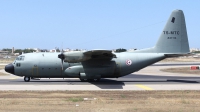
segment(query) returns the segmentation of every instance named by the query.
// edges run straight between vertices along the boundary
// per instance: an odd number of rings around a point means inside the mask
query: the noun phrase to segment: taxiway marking
[[[136,86],[143,89],[148,90],[154,90],[152,88],[145,86],[141,84],[137,84],[134,86]]]

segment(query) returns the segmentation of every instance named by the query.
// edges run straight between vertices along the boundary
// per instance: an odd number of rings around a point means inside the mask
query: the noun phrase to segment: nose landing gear
[[[25,82],[29,82],[30,81],[30,77],[24,76],[24,80]]]

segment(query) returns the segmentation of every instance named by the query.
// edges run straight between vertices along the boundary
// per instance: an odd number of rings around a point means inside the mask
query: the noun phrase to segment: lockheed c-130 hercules
[[[81,81],[98,81],[102,78],[116,78],[124,76],[132,73],[150,65],[154,63],[164,59],[170,57],[182,56],[190,54],[189,51],[189,46],[184,15],[182,10],[174,10],[171,14],[155,46],[154,47],[130,52],[115,53],[110,50],[98,50],[80,51],[72,52],[50,53],[29,53],[18,56],[14,62],[5,66],[5,71],[18,76],[24,76],[24,81],[28,83],[31,79],[42,78],[80,78]]]

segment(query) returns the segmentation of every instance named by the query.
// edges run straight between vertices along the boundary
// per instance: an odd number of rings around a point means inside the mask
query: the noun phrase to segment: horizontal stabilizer
[[[186,56],[191,56],[196,55],[192,53],[188,53],[186,54],[165,54],[166,57],[173,57]]]

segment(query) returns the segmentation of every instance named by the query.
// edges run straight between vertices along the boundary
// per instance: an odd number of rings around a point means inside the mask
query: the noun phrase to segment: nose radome
[[[9,73],[14,74],[14,67],[12,63],[9,64],[5,66],[5,71]]]

